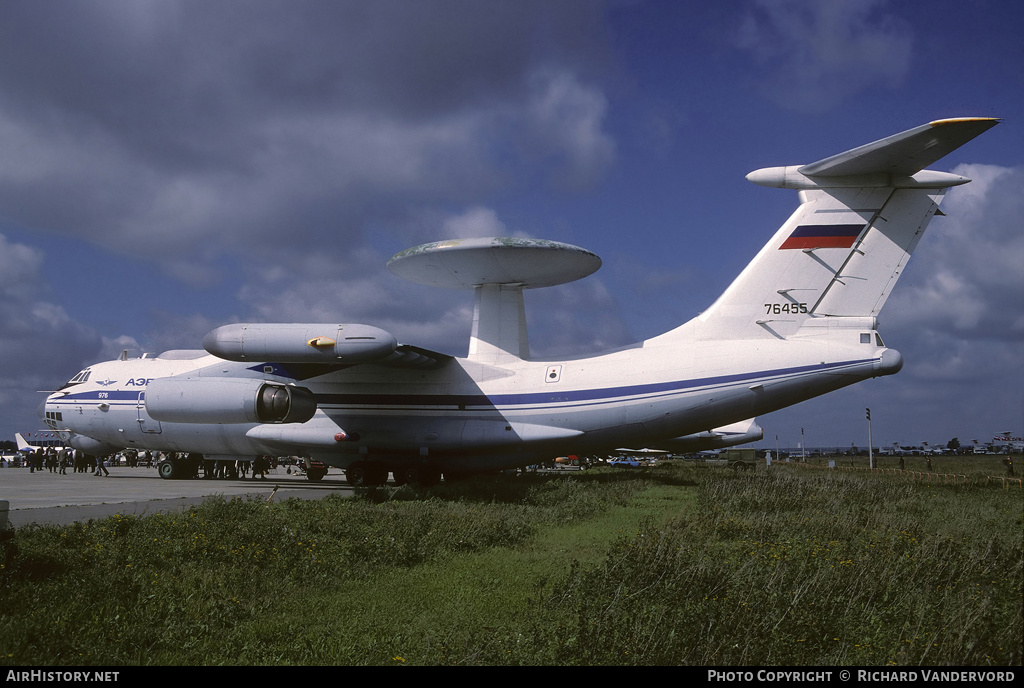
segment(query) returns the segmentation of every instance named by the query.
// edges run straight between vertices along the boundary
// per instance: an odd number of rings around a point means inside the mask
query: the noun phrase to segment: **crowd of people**
[[[69,468],[75,473],[90,473],[101,476],[109,475],[103,457],[97,457],[69,447],[38,447],[24,458],[24,465],[28,467],[31,472],[48,472],[58,474],[67,474]],[[21,465],[12,460],[10,466]],[[4,463],[0,463],[0,468],[6,467]]]
[[[90,473],[95,476],[110,476],[108,466],[153,467],[165,458],[179,458],[175,454],[129,449],[114,455],[104,457],[91,455],[70,447],[39,447],[24,458],[23,462],[9,459],[0,459],[0,468],[25,465],[31,473],[46,472],[64,475],[71,469],[75,473]],[[199,460],[200,470],[204,478],[246,478],[251,471],[252,478],[265,478],[269,470],[276,467],[278,461],[277,457],[261,456],[251,460]]]

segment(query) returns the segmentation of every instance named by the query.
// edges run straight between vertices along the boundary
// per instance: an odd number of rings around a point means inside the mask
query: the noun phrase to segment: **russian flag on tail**
[[[850,248],[856,240],[865,226],[862,224],[843,224],[839,225],[803,225],[796,227],[789,237],[783,242],[779,249]]]

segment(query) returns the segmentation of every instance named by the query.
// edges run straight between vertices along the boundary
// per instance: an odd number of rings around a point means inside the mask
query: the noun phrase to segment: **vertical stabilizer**
[[[37,448],[29,444],[25,438],[19,433],[15,433],[15,440],[18,452],[32,452]]]
[[[814,333],[840,325],[840,318],[860,329],[875,329],[875,321],[948,187],[971,181],[965,177],[921,168],[998,123],[996,119],[962,118],[934,122],[808,165],[762,169],[748,174],[748,179],[761,185],[800,190],[800,206],[723,294],[699,319],[703,338],[787,338],[809,326]]]

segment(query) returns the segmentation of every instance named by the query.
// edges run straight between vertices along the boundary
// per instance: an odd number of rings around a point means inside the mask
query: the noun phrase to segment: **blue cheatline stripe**
[[[609,402],[627,397],[663,395],[699,388],[706,388],[762,380],[769,378],[818,372],[871,363],[878,359],[860,359],[834,363],[810,365],[686,380],[615,387],[563,391],[513,394],[432,394],[414,395],[398,393],[315,394],[318,405],[337,406],[398,406],[405,407],[446,406],[486,407],[527,405],[559,405],[576,402]],[[88,402],[116,403],[120,405],[137,405],[142,390],[95,390],[75,393],[47,402],[55,405]]]
[[[477,407],[481,406],[562,405],[567,403],[592,401],[608,402],[627,397],[671,393],[703,387],[719,386],[789,375],[796,375],[870,363],[877,359],[862,359],[828,364],[820,364],[698,379],[617,387],[551,392],[515,394],[431,395],[412,395],[385,393],[375,394],[316,394],[318,405],[339,406],[397,406],[408,407],[431,406],[456,406]]]

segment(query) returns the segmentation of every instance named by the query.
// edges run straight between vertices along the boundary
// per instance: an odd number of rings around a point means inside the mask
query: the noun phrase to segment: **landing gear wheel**
[[[169,460],[165,460],[158,465],[158,474],[163,479],[168,480],[176,478],[178,472],[173,461]]]
[[[358,462],[351,465],[345,470],[347,483],[355,487],[364,486],[365,472],[366,463]]]
[[[380,486],[386,483],[388,472],[384,467],[366,462],[357,462],[346,468],[346,478],[349,484],[356,487]]]
[[[402,485],[407,484],[427,486],[434,485],[440,482],[441,476],[440,472],[436,468],[419,464],[414,464],[397,467],[393,472],[396,485]]]

